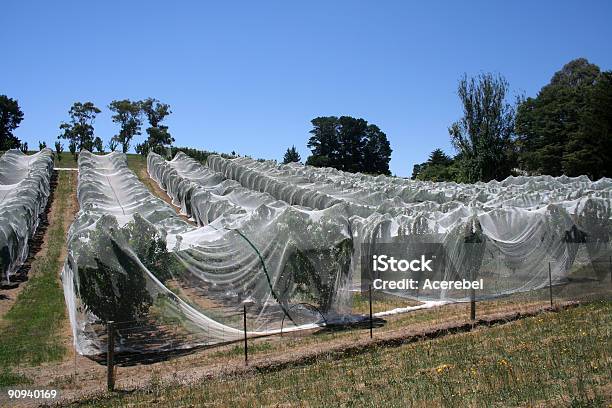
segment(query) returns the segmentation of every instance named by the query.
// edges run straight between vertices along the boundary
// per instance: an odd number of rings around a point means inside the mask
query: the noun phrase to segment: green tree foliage
[[[457,181],[459,171],[456,165],[456,160],[445,154],[440,148],[433,150],[426,162],[420,164],[416,164],[413,169],[412,179],[427,181]]]
[[[172,277],[172,272],[178,265],[175,257],[166,250],[166,243],[165,234],[159,231],[151,224],[136,214],[133,221],[127,224],[122,230],[128,244],[138,257],[146,268],[155,275],[157,279],[163,282]]]
[[[350,266],[353,253],[352,243],[350,239],[337,240],[342,233],[339,227],[331,218],[324,216],[314,225],[306,215],[297,214],[278,223],[278,233],[283,239],[276,240],[271,244],[283,247],[283,254],[288,258],[274,286],[274,296],[282,304],[287,307],[291,302],[304,301],[314,305],[324,314],[330,311],[338,292],[338,287],[350,274]],[[338,242],[330,246],[318,244],[327,242]],[[244,234],[249,235],[248,231],[242,230]],[[308,230],[308,234],[299,233]]]
[[[346,116],[337,117],[330,116],[328,117],[317,117],[311,121],[313,128],[310,132],[311,136],[307,146],[312,150],[312,155],[308,157],[306,164],[320,167],[327,166],[350,172],[360,172],[374,174],[390,174],[389,166],[392,150],[385,134],[376,125],[370,124],[365,120]]]
[[[61,122],[60,129],[63,133],[58,136],[59,139],[65,139],[69,141],[71,147],[70,150],[76,158],[76,151],[87,150],[93,150],[95,141],[93,124],[96,116],[101,111],[91,102],[75,102],[69,111],[70,119],[69,123]]]
[[[28,151],[28,143],[26,142],[24,142],[19,145],[19,149],[24,153],[27,153]]]
[[[17,101],[5,95],[0,95],[0,151],[7,150],[20,147],[20,141],[17,137],[13,135],[13,130],[15,130],[23,120],[23,113],[20,108]]]
[[[281,277],[290,277],[289,282],[293,287],[291,291],[281,290],[281,302],[288,305],[288,300],[304,300],[315,305],[324,314],[329,312],[337,294],[338,282],[349,273],[348,260],[353,251],[349,240],[346,240],[328,249],[318,249],[304,252],[296,248],[288,248],[287,252],[291,253],[282,273]],[[335,269],[336,273],[321,273],[321,269],[313,259],[336,260],[338,267]],[[287,300],[286,296],[293,298]]]
[[[586,174],[593,180],[603,177],[612,178],[612,71],[607,71],[600,75],[595,85],[589,93],[588,100],[588,107],[581,116],[580,131],[571,137],[563,158],[563,167],[566,174],[571,175]]]
[[[300,162],[301,158],[294,145],[290,148],[288,148],[284,155],[283,162],[285,164],[291,163],[294,162]]]
[[[363,172],[374,174],[381,174],[390,175],[389,164],[391,157],[392,150],[389,142],[385,134],[375,125],[369,125],[366,132],[366,140],[363,152]]]
[[[610,126],[610,73],[601,73],[599,67],[582,58],[568,62],[560,71],[555,73],[549,84],[543,87],[535,98],[526,98],[517,109],[516,124],[517,142],[521,168],[532,174],[540,174],[577,176],[584,173],[594,179],[611,174],[609,162],[612,162]]]
[[[107,146],[110,152],[114,152],[117,150],[119,143],[113,138],[111,138],[108,143]]]
[[[102,139],[101,138],[96,136],[93,142],[93,147],[97,152],[102,153],[104,152],[104,148]]]
[[[150,150],[148,144],[146,140],[141,143],[137,144],[135,148],[136,153],[140,154],[143,156],[147,156]]]
[[[131,101],[127,99],[122,100],[115,100],[110,103],[109,108],[114,114],[112,117],[112,121],[119,124],[121,128],[118,134],[112,137],[116,142],[122,146],[122,152],[127,153],[129,149],[131,141],[135,136],[141,134],[142,118],[142,103],[139,101]]]
[[[168,131],[168,127],[160,123],[171,113],[169,104],[160,103],[157,99],[152,98],[148,98],[140,103],[143,112],[147,118],[150,126],[146,130],[148,137],[146,141],[138,145],[136,149],[138,153],[145,155],[150,151],[162,153],[164,148],[170,145],[174,142],[174,139]]]
[[[143,266],[156,276],[162,282],[171,276],[171,270],[177,261],[166,249],[165,236],[161,235],[153,226],[137,214],[132,221],[119,229],[116,219],[110,216],[105,216],[99,220],[94,230],[90,232],[88,239],[78,251],[77,263],[79,270],[77,285],[80,297],[86,309],[103,321],[131,321],[145,318],[153,301],[147,289],[147,276]]]
[[[502,76],[486,73],[470,78],[465,75],[460,79],[458,87],[458,95],[463,106],[463,117],[448,128],[452,143],[461,155],[458,164],[461,173],[460,177],[463,181],[472,182],[480,181],[501,180],[510,175],[515,163],[513,148],[514,109],[506,100],[508,89],[508,83]]]
[[[39,151],[41,151],[47,147],[46,144],[47,143],[43,141],[39,141]]]
[[[174,157],[179,151],[184,153],[193,159],[202,163],[206,163],[208,157],[212,154],[217,154],[213,152],[204,151],[192,148],[184,147],[171,147],[171,156]]]
[[[72,139],[69,143],[69,150],[70,152],[76,160],[77,156],[76,152],[77,150],[77,143],[73,140]]]
[[[179,152],[183,152],[191,158],[204,164],[206,163],[207,159],[210,155],[219,155],[224,158],[230,159],[235,157],[235,155],[228,154],[224,153],[218,153],[213,151],[199,150],[194,148],[184,147],[178,147],[172,146],[170,149],[170,156],[173,157]]]
[[[59,162],[60,161],[62,160],[62,155],[60,154],[64,151],[64,147],[62,143],[59,140],[55,142],[55,146],[56,156]]]

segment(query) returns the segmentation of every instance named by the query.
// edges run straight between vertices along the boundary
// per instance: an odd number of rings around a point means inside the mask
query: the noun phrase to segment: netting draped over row
[[[288,203],[322,210],[343,206],[353,243],[352,275],[354,284],[358,283],[362,250],[378,243],[396,243],[439,242],[445,246],[448,266],[436,279],[469,279],[473,277],[485,278],[488,283],[479,295],[484,296],[536,289],[547,284],[549,262],[555,283],[566,280],[574,265],[590,265],[594,260],[607,259],[611,253],[612,215],[612,180],[604,178],[594,183],[584,176],[574,178],[542,176],[532,177],[510,177],[500,182],[468,184],[423,182],[389,177],[347,173],[330,168],[317,168],[294,163],[285,165],[246,158],[227,159],[212,155],[208,160],[208,167],[225,178],[239,183],[242,187],[263,193]],[[465,298],[466,292],[441,291],[415,293],[420,299],[459,300]],[[406,291],[406,296],[415,296],[414,292]],[[185,161],[181,155],[174,161]]]
[[[34,233],[38,225],[40,215],[45,209],[50,192],[50,182],[53,169],[53,153],[48,149],[44,149],[40,152],[32,155],[27,155],[16,149],[7,151],[0,158],[0,280],[10,281],[12,277],[27,258],[29,239]]]
[[[549,264],[555,284],[562,285],[581,275],[599,279],[602,271],[586,271],[594,261],[610,255],[612,181],[605,179],[593,183],[587,178],[517,177],[498,182],[472,184],[432,183],[348,173],[293,164],[285,165],[245,158],[227,159],[212,155],[204,166],[180,152],[171,162],[152,152],[147,159],[148,172],[181,211],[181,215],[150,192],[127,167],[126,155],[115,153],[100,157],[83,151],[80,156],[78,197],[82,207],[69,233],[69,254],[63,272],[63,282],[78,351],[90,355],[103,352],[106,320],[128,324],[119,331],[119,350],[143,352],[183,348],[238,339],[241,334],[243,304],[247,306],[250,335],[277,333],[283,324],[297,330],[325,321],[351,319],[351,289],[363,284],[362,267],[378,244],[399,244],[438,243],[444,248],[445,267],[435,271],[432,280],[484,279],[485,285],[478,298],[539,289],[548,283]],[[396,290],[392,293],[422,301],[462,301],[470,295],[465,290],[441,288]],[[166,322],[179,322],[169,330]],[[128,326],[135,321],[140,330]]]
[[[242,319],[239,314],[244,304],[249,306],[249,331],[254,335],[278,332],[281,324],[291,322],[293,328],[310,327],[322,318],[319,314],[336,315],[346,300],[342,287],[347,282],[351,254],[346,225],[336,222],[339,218],[330,210],[306,211],[244,189],[233,183],[223,186],[223,180],[213,177],[201,186],[191,186],[228,211],[210,210],[197,226],[182,219],[168,204],[152,195],[128,168],[125,155],[115,153],[100,157],[83,151],[79,158],[78,197],[81,209],[69,232],[68,244],[69,252],[62,277],[77,349],[84,354],[96,354],[105,350],[104,322],[110,320],[125,323],[132,321],[151,328],[154,336],[131,334],[128,329],[120,332],[119,350],[144,352],[190,347],[201,344],[210,344],[238,339],[241,334]],[[172,327],[181,333],[166,333],[163,327],[169,320],[180,323]],[[314,310],[294,307],[304,301],[317,304]]]

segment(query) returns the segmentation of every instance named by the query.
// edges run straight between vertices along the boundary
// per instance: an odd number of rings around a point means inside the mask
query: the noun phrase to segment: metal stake
[[[107,324],[107,387],[110,392],[114,391],[115,384],[114,373],[114,336],[115,332],[114,327],[114,322],[110,320]]]
[[[472,284],[472,288],[470,290],[470,317],[471,321],[475,321],[476,319],[476,301],[475,290]],[[473,268],[471,272],[472,281],[474,281],[475,274]]]
[[[552,285],[551,268],[551,264],[549,261],[548,265],[549,283],[549,289],[550,305],[551,309],[553,306],[553,300]]]
[[[372,286],[373,285],[369,284],[369,323],[370,337],[372,340],[373,336],[373,323],[372,304]]]
[[[248,352],[247,331],[247,324],[246,309],[246,305],[243,305],[243,317],[244,337],[244,349],[245,365],[248,365]]]

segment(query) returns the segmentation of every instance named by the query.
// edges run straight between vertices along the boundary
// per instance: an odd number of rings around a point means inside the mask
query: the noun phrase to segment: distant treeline
[[[369,124],[365,119],[348,116],[326,116],[312,119],[311,123],[313,127],[309,132],[311,135],[306,146],[311,149],[311,155],[306,159],[306,164],[317,167],[332,167],[343,171],[390,175],[389,164],[391,157],[392,149],[385,133],[377,125]],[[283,163],[299,162],[301,158],[295,147],[294,145],[286,150],[283,159]]]
[[[440,149],[433,150],[427,161],[413,166],[412,178],[420,180],[469,182],[501,180],[511,175],[532,175],[573,176],[586,175],[595,180],[602,177],[612,177],[612,71],[602,72],[599,67],[582,58],[567,63],[535,97],[521,96],[510,102],[509,85],[503,76],[487,73],[472,77],[465,75],[460,79],[457,92],[463,108],[463,116],[449,127],[450,140],[457,153],[452,158]],[[162,123],[171,112],[169,106],[151,97],[141,101],[113,100],[108,107],[113,114],[112,121],[119,125],[118,133],[110,138],[106,146],[101,138],[94,134],[94,121],[100,110],[90,102],[75,102],[69,111],[69,121],[60,123],[61,133],[55,143],[56,152],[61,153],[64,147],[60,140],[67,140],[70,152],[75,156],[80,150],[115,151],[120,147],[126,153],[146,120],[146,139],[135,145],[136,152],[145,155],[151,150],[163,154],[180,150],[203,162],[212,153],[189,148],[170,147],[175,140]],[[386,134],[377,126],[363,119],[346,116],[324,116],[313,119],[307,146],[312,151],[305,164],[332,167],[345,171],[388,175],[392,150]],[[29,149],[13,133],[23,119],[23,114],[16,100],[0,94],[0,151],[14,148]],[[283,160],[286,164],[302,160],[293,145],[285,154]],[[46,147],[46,142],[39,142],[39,149]]]
[[[499,75],[483,74],[475,78],[462,77],[457,91],[464,109],[464,116],[449,128],[451,141],[458,153],[451,158],[440,149],[434,149],[426,162],[414,166],[411,178],[421,180],[468,182],[501,180],[511,175],[534,175],[571,176],[588,175],[593,181],[602,177],[612,177],[612,71],[601,72],[598,66],[580,58],[567,63],[535,97],[519,97],[514,104],[507,103],[508,83]]]
[[[168,131],[168,126],[161,124],[171,112],[169,105],[152,98],[148,98],[144,100],[134,101],[126,99],[112,101],[107,108],[113,113],[111,120],[120,126],[117,134],[111,137],[105,145],[101,137],[96,135],[94,129],[94,121],[101,110],[91,102],[75,102],[68,112],[69,120],[59,124],[60,133],[55,144],[55,149],[58,154],[64,151],[64,146],[60,140],[67,140],[69,151],[76,157],[77,153],[83,150],[102,152],[106,149],[113,152],[120,147],[124,154],[128,151],[134,138],[141,134],[141,128],[146,120],[149,126],[145,129],[147,138],[135,146],[136,152],[146,155],[150,151],[157,151],[162,152],[173,143],[174,139]],[[28,150],[27,143],[22,143],[13,133],[23,119],[23,114],[16,100],[9,98],[5,95],[0,95],[0,150],[19,148],[24,151]],[[39,150],[47,147],[46,142],[42,141],[39,145]]]
[[[23,147],[20,140],[12,133],[17,128],[22,121],[24,115],[19,106],[17,101],[5,95],[0,95],[0,151],[5,151],[11,149]]]
[[[195,160],[201,162],[202,164],[206,164],[207,158],[211,155],[219,155],[225,158],[233,158],[237,157],[236,153],[232,151],[232,154],[218,153],[213,151],[199,150],[194,148],[184,147],[179,147],[171,146],[170,149],[170,157],[174,157],[178,152],[182,152],[189,156]]]

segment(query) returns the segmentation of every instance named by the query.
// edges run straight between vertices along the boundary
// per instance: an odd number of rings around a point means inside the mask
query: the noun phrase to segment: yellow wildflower
[[[451,368],[451,365],[446,364],[442,364],[436,368],[436,372],[439,374]]]

